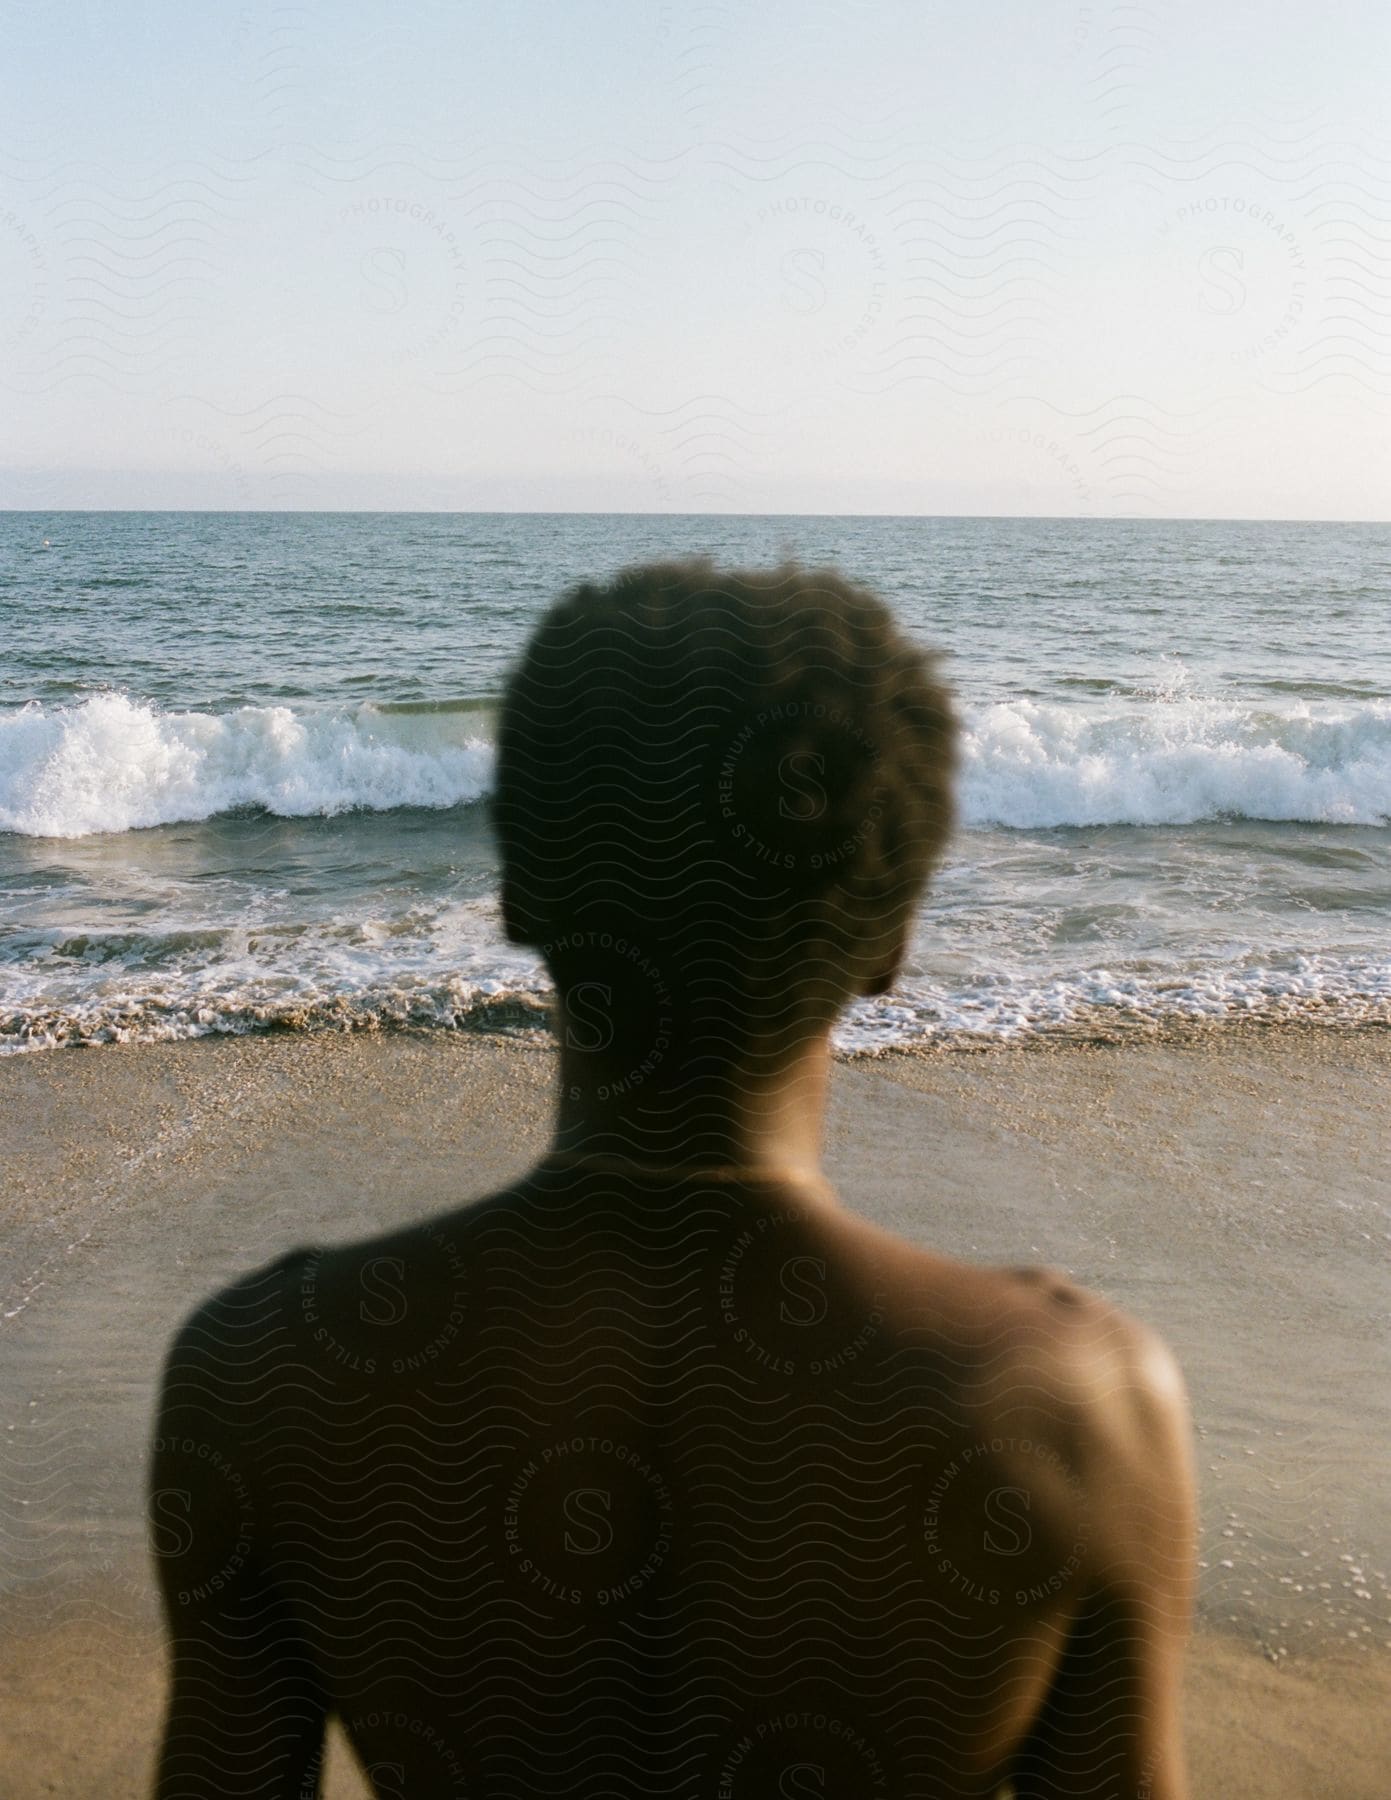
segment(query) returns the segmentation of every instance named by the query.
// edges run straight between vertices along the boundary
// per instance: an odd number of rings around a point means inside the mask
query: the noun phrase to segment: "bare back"
[[[152,1507],[176,1662],[163,1768],[165,1793],[311,1794],[324,1717],[339,1715],[379,1795],[949,1796],[997,1793],[1179,1794],[1168,1664],[1183,1636],[1191,1545],[1181,1398],[1153,1341],[1102,1303],[1047,1276],[975,1269],[926,1254],[792,1188],[551,1168],[497,1197],[369,1244],[287,1257],[200,1308],[172,1351],[156,1444]]]

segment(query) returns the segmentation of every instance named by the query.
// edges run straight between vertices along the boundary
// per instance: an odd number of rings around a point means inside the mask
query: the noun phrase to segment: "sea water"
[[[1369,524],[759,516],[0,512],[0,1052],[268,1029],[538,1028],[547,982],[536,959],[504,942],[496,906],[497,860],[487,821],[496,697],[533,621],[568,584],[646,559],[707,551],[723,566],[765,566],[787,551],[872,585],[914,638],[939,647],[965,723],[959,830],[918,921],[911,954],[893,994],[855,1006],[836,1031],[842,1050],[1120,1036],[1234,1021],[1391,1022],[1391,526]]]

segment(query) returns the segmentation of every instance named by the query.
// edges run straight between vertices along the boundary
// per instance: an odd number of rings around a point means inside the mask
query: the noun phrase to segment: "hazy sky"
[[[185,5],[7,0],[0,26],[0,505],[561,509],[1391,518],[1391,21],[1382,3],[1053,4],[1046,0],[617,3],[613,0]]]

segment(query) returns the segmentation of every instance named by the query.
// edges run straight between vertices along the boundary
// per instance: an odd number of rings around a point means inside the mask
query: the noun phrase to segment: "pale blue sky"
[[[1385,122],[1391,31],[1381,6],[1130,4],[574,4],[232,5],[195,11],[92,0],[86,5],[8,4],[0,92],[0,506],[412,507],[1356,517],[1391,516],[1391,137]]]

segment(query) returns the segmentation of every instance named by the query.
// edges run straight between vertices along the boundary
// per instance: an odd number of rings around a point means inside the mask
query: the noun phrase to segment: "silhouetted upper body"
[[[1179,1795],[1175,1665],[1185,1626],[1191,1546],[1182,1391],[1171,1360],[1146,1331],[1058,1276],[977,1269],[914,1249],[852,1215],[805,1181],[624,1174],[558,1162],[501,1195],[365,1246],[297,1253],[244,1280],[196,1313],[173,1350],[158,1431],[155,1518],[177,1662],[162,1793],[290,1795],[305,1792],[327,1713],[337,1713],[383,1796],[993,1794],[1008,1775],[1017,1795]]]
[[[780,1796],[1056,1796],[1180,1800],[1179,1675],[1194,1556],[1188,1425],[1178,1368],[1150,1332],[1054,1273],[971,1268],[902,1241],[843,1208],[819,1167],[832,1018],[848,995],[887,993],[901,962],[926,860],[903,882],[885,859],[879,912],[813,957],[805,916],[777,930],[766,879],[740,898],[740,931],[719,942],[607,932],[578,890],[574,932],[538,941],[548,899],[504,820],[504,917],[515,940],[539,943],[556,977],[561,1096],[552,1154],[511,1189],[362,1245],[295,1251],[196,1309],[168,1356],[151,1476],[151,1512],[174,1666],[157,1795],[313,1796],[326,1718],[338,1715],[378,1796],[678,1796],[695,1800]],[[831,765],[813,741],[771,762],[796,782]]]

